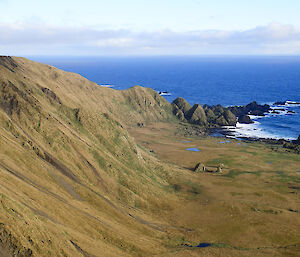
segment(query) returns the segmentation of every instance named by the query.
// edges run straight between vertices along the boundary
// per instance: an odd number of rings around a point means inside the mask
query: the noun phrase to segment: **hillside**
[[[146,256],[295,256],[299,250],[298,232],[300,227],[298,206],[299,180],[293,172],[300,164],[298,155],[282,152],[277,153],[264,144],[252,144],[242,149],[224,145],[221,149],[216,141],[209,138],[199,142],[194,138],[186,138],[179,132],[189,126],[180,124],[174,116],[172,105],[153,90],[136,86],[127,90],[119,91],[97,85],[77,74],[62,71],[51,66],[34,62],[18,57],[0,57],[0,198],[0,256]],[[198,174],[191,171],[200,159],[213,167],[221,162],[225,164],[224,174]],[[202,146],[200,156],[185,150],[186,139],[192,148],[196,143]],[[213,242],[213,247],[204,249],[190,247],[202,242]],[[267,210],[259,213],[252,210]]]
[[[140,253],[146,254],[148,248],[159,248],[154,238],[158,237],[162,230],[159,226],[143,220],[144,213],[131,208],[140,205],[143,209],[154,208],[163,210],[170,204],[156,199],[163,193],[168,185],[167,179],[169,171],[136,145],[135,141],[129,135],[125,127],[138,122],[145,123],[167,118],[171,113],[169,104],[153,90],[142,88],[137,86],[125,91],[117,91],[99,86],[76,74],[68,73],[47,65],[40,64],[21,58],[0,57],[1,109],[0,115],[1,127],[0,157],[2,209],[0,213],[3,229],[19,240],[16,244],[31,250],[35,256],[63,256],[82,256],[79,246],[86,250],[93,248],[93,253],[100,251],[107,256],[114,256],[134,251],[136,255]],[[8,252],[16,251],[15,242],[9,242]],[[9,240],[2,232],[2,242]]]

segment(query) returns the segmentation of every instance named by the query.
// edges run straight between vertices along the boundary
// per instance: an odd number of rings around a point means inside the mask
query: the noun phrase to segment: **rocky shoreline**
[[[238,137],[234,136],[231,132],[226,129],[222,128],[217,128],[213,129],[209,129],[209,130],[208,134],[212,136],[222,136],[250,142],[260,142],[267,143],[267,144],[280,146],[283,148],[288,149],[300,154],[300,136],[299,134],[298,139],[294,140],[278,139],[267,138],[251,137],[244,137],[242,136]]]
[[[179,97],[172,102],[173,114],[183,123],[181,124],[187,123],[191,124],[190,128],[185,128],[184,134],[193,136],[214,135],[218,134],[221,136],[235,138],[247,141],[269,143],[267,144],[277,145],[295,152],[300,153],[300,134],[297,140],[275,139],[270,138],[246,137],[241,136],[237,137],[227,129],[223,127],[230,126],[236,127],[237,123],[244,124],[250,124],[254,123],[250,116],[264,116],[268,114],[279,114],[285,109],[273,108],[267,104],[261,105],[254,101],[244,106],[236,106],[224,107],[220,105],[213,106],[196,104],[192,106],[183,98]],[[275,102],[274,105],[299,104],[299,103],[286,101],[284,102]]]

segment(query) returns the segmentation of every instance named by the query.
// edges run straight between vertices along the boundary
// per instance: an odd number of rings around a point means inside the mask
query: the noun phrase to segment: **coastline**
[[[231,131],[228,130],[228,128],[211,128],[213,129],[209,129],[209,136],[218,138],[227,138],[244,141],[245,142],[258,142],[265,143],[271,145],[276,145],[282,148],[284,148],[288,150],[288,151],[292,151],[296,153],[300,154],[300,134],[298,138],[299,139],[293,140],[291,139],[289,140],[281,138],[270,138],[256,137],[238,136],[234,135]]]

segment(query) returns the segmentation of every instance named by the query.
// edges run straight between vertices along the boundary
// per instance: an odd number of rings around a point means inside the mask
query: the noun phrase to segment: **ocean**
[[[191,105],[196,103],[214,105],[220,104],[224,106],[237,105],[244,105],[256,100],[260,104],[272,104],[278,101],[285,101],[300,102],[300,57],[248,57],[244,56],[234,57],[204,57],[199,56],[195,57],[29,57],[34,60],[52,65],[64,70],[77,73],[101,85],[112,85],[116,90],[125,89],[135,85],[139,85],[152,88],[157,91],[167,91],[170,95],[164,96],[170,103],[179,96],[185,98]],[[290,103],[283,106],[272,106],[283,110],[278,114],[269,114],[264,117],[252,117],[256,122],[250,125],[238,124],[237,128],[230,130],[237,136],[295,139],[300,135],[300,105]]]

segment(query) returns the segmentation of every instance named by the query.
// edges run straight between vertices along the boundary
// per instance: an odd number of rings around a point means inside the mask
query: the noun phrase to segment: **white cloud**
[[[45,25],[39,25],[19,23],[14,25],[0,24],[0,51],[4,54],[15,54],[19,55],[34,54],[43,54],[47,55],[51,54],[82,55],[87,54],[91,55],[114,54],[300,54],[300,29],[291,25],[287,25],[276,23],[269,24],[268,26],[262,26],[247,30],[241,31],[205,30],[196,31],[178,32],[170,30],[136,32],[128,30],[100,30],[82,27],[53,27]]]

